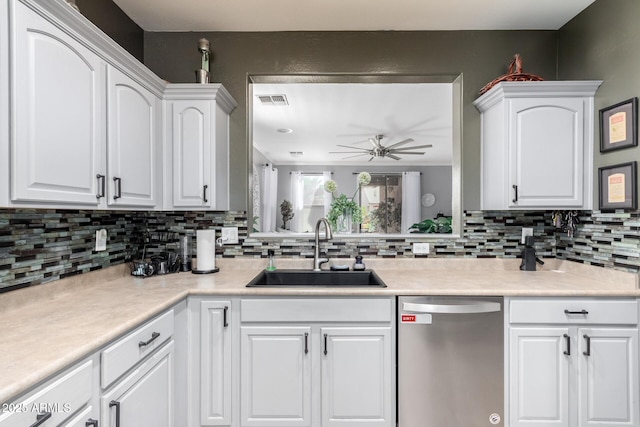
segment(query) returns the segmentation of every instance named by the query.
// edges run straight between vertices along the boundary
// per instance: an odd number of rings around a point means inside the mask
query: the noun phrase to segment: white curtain
[[[324,190],[324,188],[323,187],[324,195],[324,215],[325,219],[328,216],[333,198],[332,194]],[[332,173],[329,171],[324,171],[323,174],[323,186],[328,181],[332,179]]]
[[[277,192],[278,170],[267,164],[262,167],[261,182],[260,218],[259,221],[261,232],[274,232],[277,230],[276,225],[278,211],[277,202]]]
[[[293,171],[291,174],[291,196],[292,210],[294,215],[291,221],[291,231],[296,232],[304,232],[303,210],[304,208],[304,183],[302,171]]]
[[[421,195],[420,172],[410,171],[408,172],[403,172],[402,181],[402,208],[401,229],[401,233],[407,233],[410,226],[421,221]]]

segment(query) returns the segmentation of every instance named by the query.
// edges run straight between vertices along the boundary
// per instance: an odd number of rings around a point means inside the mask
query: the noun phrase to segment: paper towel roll
[[[197,270],[204,271],[215,269],[215,230],[197,230]]]

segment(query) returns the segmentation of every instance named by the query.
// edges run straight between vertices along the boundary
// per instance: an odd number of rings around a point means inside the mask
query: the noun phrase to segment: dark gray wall
[[[377,32],[294,32],[248,33],[237,32],[145,33],[144,53],[146,65],[161,77],[172,82],[194,82],[194,69],[199,68],[198,39],[204,37],[210,40],[214,56],[211,69],[212,81],[223,83],[240,105],[231,116],[231,209],[246,209],[247,179],[246,92],[248,74],[326,73],[384,73],[464,75],[463,102],[463,196],[465,209],[479,209],[480,173],[480,129],[479,114],[471,102],[477,98],[478,90],[488,82],[505,73],[510,60],[515,53],[523,55],[525,71],[539,75],[549,80],[556,80],[557,31],[485,31],[407,32],[381,31]]]
[[[604,81],[595,97],[596,118],[595,122],[594,175],[596,179],[594,201],[594,207],[597,208],[598,193],[597,176],[597,168],[640,159],[640,148],[632,148],[600,154],[599,149],[599,109],[615,104],[633,97],[640,97],[640,26],[637,21],[640,17],[640,0],[618,0],[614,2],[598,0],[566,25],[559,32],[559,54],[558,61],[559,79],[575,80],[596,79]]]
[[[76,0],[76,3],[80,9],[81,13],[127,51],[143,63],[144,57],[143,53],[144,47],[144,31],[133,21],[111,0]]]

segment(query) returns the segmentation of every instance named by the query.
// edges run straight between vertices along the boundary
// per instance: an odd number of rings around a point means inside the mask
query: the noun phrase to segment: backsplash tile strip
[[[195,230],[204,228],[238,226],[240,243],[217,248],[217,256],[227,258],[244,257],[265,258],[269,249],[274,249],[278,257],[313,258],[313,239],[258,239],[248,237],[246,212],[237,211],[215,211],[156,212],[35,209],[0,209],[0,292],[31,286],[123,263],[140,256],[147,245],[146,252],[149,256],[161,251],[178,248],[177,236],[187,234],[193,237],[193,250],[195,254]],[[519,258],[522,248],[520,237],[522,227],[533,227],[538,256],[542,258],[556,258],[636,273],[640,270],[640,212],[602,213],[598,211],[581,211],[579,227],[572,239],[553,227],[550,211],[468,211],[464,213],[464,231],[461,238],[452,240],[429,238],[431,245],[430,257]],[[412,258],[411,242],[429,237],[423,234],[408,239],[363,237],[359,239],[339,238],[323,243],[322,249],[334,258],[350,258],[356,256],[390,258]],[[108,233],[107,251],[94,252],[95,231],[104,227]],[[170,236],[167,242],[149,240],[149,236]]]

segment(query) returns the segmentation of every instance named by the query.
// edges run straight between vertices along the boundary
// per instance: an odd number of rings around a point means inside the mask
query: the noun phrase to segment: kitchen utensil
[[[154,263],[141,260],[134,260],[131,264],[131,275],[141,277],[149,277],[155,273],[155,268]]]

